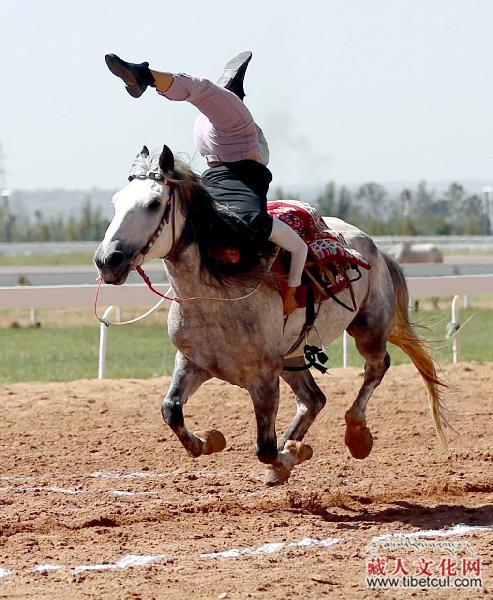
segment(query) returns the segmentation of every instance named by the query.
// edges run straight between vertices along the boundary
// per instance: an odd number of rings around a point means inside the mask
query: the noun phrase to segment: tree
[[[370,182],[362,185],[358,190],[356,197],[361,204],[361,206],[370,210],[371,212],[371,216],[376,220],[383,220],[384,216],[383,214],[386,200],[387,192],[383,186],[374,182]]]
[[[331,182],[327,183],[321,195],[316,198],[315,203],[317,209],[320,214],[324,216],[331,216],[335,215],[337,210],[336,203],[336,187],[334,181],[329,181]]]

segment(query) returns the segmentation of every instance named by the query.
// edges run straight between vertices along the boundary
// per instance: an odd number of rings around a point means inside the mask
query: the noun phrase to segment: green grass
[[[7,383],[22,381],[66,381],[84,378],[97,378],[99,341],[99,329],[97,325],[91,326],[80,326],[0,329],[0,345],[2,357],[0,364],[0,382]],[[113,327],[109,333],[107,348],[106,374],[107,378],[144,378],[155,377],[171,373],[173,364],[175,350],[169,340],[165,329],[158,326],[131,326],[127,327]]]
[[[461,361],[493,362],[493,309],[476,309],[475,308],[460,311],[460,319],[462,325],[471,317],[473,318],[462,328],[460,340],[461,346]],[[442,363],[452,362],[452,344],[445,340],[447,324],[450,320],[450,310],[431,310],[416,313],[410,312],[410,319],[414,322],[428,328],[429,331],[423,330],[421,334],[428,339],[437,341],[431,347],[431,351],[435,359]],[[389,352],[394,365],[410,363],[409,358],[397,347],[389,344]],[[333,366],[341,366],[342,340],[336,340],[332,346],[330,354]],[[350,339],[350,366],[363,366],[363,360],[357,351],[353,340]]]
[[[80,326],[0,329],[0,384],[22,381],[63,381],[96,377],[98,364],[98,326],[84,325]],[[171,374],[173,366],[174,349],[168,338],[165,330],[155,325],[133,325],[135,326],[109,328],[106,374],[108,378],[147,378]],[[469,309],[461,312],[462,323],[472,314],[472,319],[462,332],[462,361],[493,362],[493,309]],[[410,315],[414,319],[419,318],[423,324],[432,326],[436,337],[444,340],[449,311],[428,311]],[[342,366],[342,342],[340,338],[329,347],[330,363],[332,368]],[[389,346],[393,364],[407,363],[409,359],[397,348]],[[450,344],[445,344],[435,353],[440,362],[451,362]],[[363,361],[351,341],[351,366],[363,366]]]
[[[0,267],[13,266],[60,266],[64,265],[75,266],[85,266],[93,264],[93,252],[81,252],[61,253],[45,254],[12,254],[4,255],[0,254]]]
[[[68,253],[60,252],[59,253],[41,254],[0,254],[0,267],[4,267],[17,266],[21,267],[32,266],[93,266],[93,252],[72,252]],[[160,262],[158,258],[155,262]]]

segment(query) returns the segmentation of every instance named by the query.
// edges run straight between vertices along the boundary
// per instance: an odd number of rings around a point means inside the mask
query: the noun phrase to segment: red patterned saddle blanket
[[[351,280],[347,274],[348,270],[361,268],[368,270],[372,267],[363,256],[355,250],[348,247],[343,235],[326,224],[313,206],[299,201],[291,200],[267,202],[267,207],[269,214],[280,219],[296,231],[308,245],[308,255],[305,273],[315,286],[319,300],[324,300],[346,289],[351,289]],[[298,303],[302,306],[306,305],[306,289],[301,289],[297,294]],[[285,273],[286,268],[279,259],[274,266],[277,271]]]

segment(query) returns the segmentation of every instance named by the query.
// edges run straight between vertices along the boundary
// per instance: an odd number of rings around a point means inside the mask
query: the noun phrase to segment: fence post
[[[455,326],[456,330],[453,335],[452,344],[452,358],[453,364],[457,364],[460,360],[460,332],[458,332],[460,325],[460,318],[459,295],[454,295],[451,306],[451,323]]]
[[[35,327],[38,326],[37,311],[35,308],[31,308],[30,311],[30,318],[31,326]]]
[[[346,331],[344,331],[343,334],[343,340],[342,338],[343,346],[343,368],[348,368],[349,364],[349,337]]]
[[[110,328],[103,323],[100,323],[99,351],[98,372],[98,379],[100,380],[104,379],[105,375],[105,358],[106,352],[108,330]],[[114,307],[110,305],[104,312],[102,318],[103,320],[108,318],[112,311]]]

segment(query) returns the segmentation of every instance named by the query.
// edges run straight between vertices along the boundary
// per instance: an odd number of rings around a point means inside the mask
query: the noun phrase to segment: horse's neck
[[[205,295],[210,296],[213,288],[202,280],[200,269],[200,259],[198,249],[195,244],[192,244],[181,252],[180,255],[172,260],[166,260],[165,263],[170,283],[178,296],[183,297],[189,297],[201,295]]]

